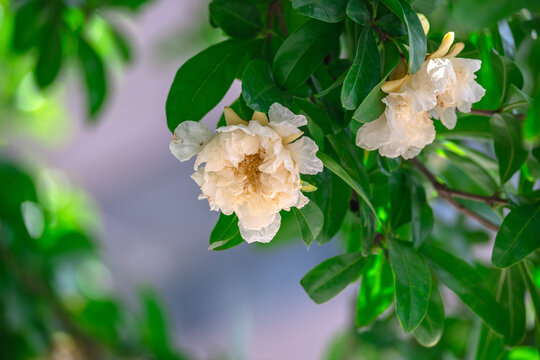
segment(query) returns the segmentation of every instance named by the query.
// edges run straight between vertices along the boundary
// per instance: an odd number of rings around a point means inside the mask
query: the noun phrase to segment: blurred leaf
[[[505,56],[498,54],[496,50],[492,49],[491,59],[495,74],[495,80],[498,85],[499,90],[500,94],[500,104],[502,104],[511,85],[512,84],[516,86],[520,90],[523,86],[523,76],[520,70],[517,66],[512,60]]]
[[[387,42],[384,47],[384,72],[381,81],[374,87],[360,104],[353,115],[353,119],[359,122],[364,123],[372,121],[376,119],[382,115],[386,107],[382,100],[387,94],[382,91],[381,88],[388,76],[396,67],[400,59],[399,51],[393,43]]]
[[[429,14],[436,10],[440,5],[441,4],[442,0],[413,0],[411,3],[412,8],[417,12],[421,13],[425,15]]]
[[[366,258],[360,253],[347,253],[331,258],[324,261],[311,270],[302,278],[300,282],[302,286],[311,299],[317,304],[321,304],[331,299],[343,290],[348,285],[359,277],[366,263]]]
[[[221,212],[219,218],[211,233],[210,238],[210,245],[208,250],[217,250],[217,251],[229,249],[236,246],[240,244],[244,241],[240,234],[238,224],[238,218],[235,214],[231,215],[226,215]]]
[[[499,164],[499,171],[501,183],[504,183],[510,179],[514,173],[520,169],[527,157],[527,153],[523,147],[521,140],[521,122],[510,115],[504,114],[496,114],[491,117],[490,123],[493,136],[495,151]]]
[[[505,19],[498,21],[498,30],[502,41],[503,51],[503,55],[511,59],[514,59],[516,48],[514,37],[511,29],[507,21]]]
[[[394,275],[395,294],[396,304],[396,313],[400,323],[405,333],[409,333],[418,327],[426,315],[429,303],[431,287],[431,274],[429,268],[421,254],[408,244],[390,238],[388,239],[390,264]]]
[[[496,237],[491,260],[494,265],[501,268],[508,267],[522,260],[533,251],[540,247],[540,243],[538,240],[538,234],[540,234],[540,202],[522,205],[511,210],[509,214],[505,217],[498,233]]]
[[[341,24],[330,24],[313,19],[308,21],[301,26],[286,39],[278,50],[274,58],[273,65],[273,71],[277,84],[286,89],[294,89],[298,87],[306,81],[320,64],[330,51],[338,45],[338,41],[341,31]]]
[[[322,212],[314,201],[309,201],[305,206],[299,209],[295,207],[291,208],[296,216],[300,229],[303,241],[309,246],[317,237],[321,231],[323,226],[324,221],[324,217]]]
[[[456,124],[456,126],[453,130],[448,129],[439,121],[434,122],[437,138],[452,139],[466,139],[472,137],[484,139],[492,139],[492,134],[490,124],[490,119],[491,118],[477,115],[465,114],[459,114],[459,119]]]
[[[88,107],[88,113],[90,117],[94,117],[102,107],[107,93],[107,79],[104,64],[102,58],[84,38],[79,37],[78,46],[78,57],[85,79],[87,93]]]
[[[391,230],[394,231],[404,224],[411,221],[411,188],[408,179],[403,171],[396,171],[391,174],[389,181],[390,209],[389,218],[389,222]]]
[[[62,63],[62,41],[58,27],[53,24],[46,27],[44,34],[46,41],[42,41],[40,45],[39,55],[34,74],[37,85],[41,88],[45,88],[51,84],[56,78],[60,70]]]
[[[383,3],[406,25],[408,30],[409,50],[409,70],[411,74],[416,73],[420,68],[424,62],[427,49],[426,37],[421,23],[416,13],[412,10],[407,2],[402,0],[382,0]]]
[[[210,47],[191,58],[182,65],[176,74],[168,95],[166,105],[167,124],[172,133],[179,123],[189,120],[198,121],[220,102],[230,87],[238,71],[241,60],[246,53],[246,48],[251,43],[238,40],[228,40]]]
[[[418,249],[431,234],[434,224],[433,212],[430,206],[427,202],[424,187],[420,184],[413,182],[411,185],[411,237],[414,247]]]
[[[368,8],[363,0],[350,0],[348,4],[346,9],[346,13],[350,18],[356,22],[361,25],[368,25],[371,19],[371,14]]]
[[[424,347],[433,347],[438,343],[443,333],[444,325],[445,321],[444,306],[443,300],[440,294],[440,291],[433,282],[430,296],[428,308],[426,315],[418,327],[414,330],[413,335],[417,342]]]
[[[540,139],[540,91],[537,91],[534,96],[532,100],[531,105],[528,109],[526,118],[523,126],[524,128],[523,134],[525,139],[535,142],[538,142]]]
[[[499,300],[509,316],[508,321],[508,325],[504,334],[504,343],[510,346],[515,346],[519,344],[525,336],[526,330],[525,307],[525,286],[522,275],[517,264],[511,267],[502,271],[499,283],[499,293],[501,296]]]
[[[367,195],[361,184],[361,180],[357,177],[351,177],[355,174],[349,174],[342,166],[329,156],[321,152],[318,152],[317,155],[321,160],[326,168],[327,168],[342,179],[344,181],[353,189],[366,204],[368,206],[375,216],[377,216],[377,213]]]
[[[213,0],[209,6],[211,19],[230,36],[240,38],[247,38],[254,37],[263,27],[258,9],[250,0]]]
[[[357,50],[353,64],[348,73],[344,81],[341,93],[341,99],[343,107],[350,110],[354,110],[363,102],[366,97],[377,84],[380,80],[380,75],[381,69],[380,58],[376,42],[373,34],[373,30],[369,27],[365,27],[359,35]]]
[[[16,9],[14,20],[13,39],[13,48],[15,52],[20,53],[26,52],[33,47],[37,46],[42,37],[42,30],[43,22],[40,18],[42,11],[43,3],[39,0],[31,0],[24,2],[19,2],[20,7]]]
[[[443,250],[426,244],[420,249],[426,257],[432,269],[439,280],[452,291],[476,314],[491,328],[500,334],[504,334],[507,327],[507,314],[503,308],[495,299],[491,293],[485,286],[486,281],[474,268],[462,260]]]
[[[343,20],[345,16],[345,12],[348,0],[292,0],[293,8],[300,14],[331,23],[335,23]]]
[[[123,61],[129,62],[132,58],[133,51],[130,43],[128,38],[117,28],[111,27],[112,36],[118,51]]]
[[[356,327],[368,326],[386,310],[392,303],[394,299],[394,288],[392,270],[382,251],[369,256],[363,275],[358,295],[356,314]]]
[[[505,351],[503,337],[498,334],[491,329],[486,325],[482,323],[479,336],[478,343],[475,356],[475,360],[498,360],[503,356]]]
[[[270,67],[266,61],[259,59],[254,59],[247,65],[242,78],[242,94],[248,106],[255,110],[262,112],[267,113],[270,107],[273,103],[277,102],[286,107],[290,105],[292,101],[292,97],[284,92],[276,86]]]

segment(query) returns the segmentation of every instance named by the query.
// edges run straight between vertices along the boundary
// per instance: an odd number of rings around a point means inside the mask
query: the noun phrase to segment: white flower
[[[382,101],[387,105],[384,114],[373,122],[364,125],[358,130],[356,144],[367,150],[373,150],[378,149],[380,154],[387,157],[393,157],[402,156],[406,159],[416,156],[427,145],[435,140],[435,130],[430,115],[442,122],[449,130],[454,128],[457,120],[456,109],[462,112],[470,112],[472,103],[479,101],[486,91],[475,81],[476,77],[474,73],[480,69],[482,63],[478,60],[455,58],[464,48],[463,43],[458,43],[453,46],[454,34],[449,32],[444,38],[438,50],[429,55],[418,72],[412,75],[408,74],[403,78],[386,82],[381,89],[389,94]]]
[[[382,100],[387,104],[385,112],[376,120],[364,125],[358,130],[356,140],[357,145],[369,151],[378,149],[381,155],[391,158],[402,156],[407,159],[417,156],[422,149],[433,141],[435,137],[435,130],[432,121],[426,111],[417,112],[412,105],[412,100],[409,93],[402,93],[400,94],[391,94]]]
[[[276,103],[269,108],[269,120],[264,114],[257,112],[253,115],[254,120],[247,122],[238,117],[232,109],[226,108],[225,114],[228,126],[218,128],[217,133],[211,137],[204,131],[198,130],[189,132],[185,130],[175,132],[177,139],[170,149],[181,161],[187,160],[187,155],[180,157],[175,154],[191,153],[196,147],[192,144],[202,144],[195,163],[196,172],[191,176],[201,189],[200,199],[208,199],[211,210],[220,211],[227,215],[234,213],[238,216],[241,235],[248,242],[270,242],[279,229],[281,220],[279,212],[294,207],[301,208],[309,201],[301,192],[300,174],[315,174],[322,171],[323,164],[315,155],[318,149],[314,141],[306,137],[301,137],[303,133],[297,128],[307,123],[305,116],[293,114],[290,110]],[[193,128],[202,126],[197,123],[190,122],[186,127]],[[189,133],[194,136],[188,140],[180,136]],[[178,150],[183,146],[189,146],[191,150]]]

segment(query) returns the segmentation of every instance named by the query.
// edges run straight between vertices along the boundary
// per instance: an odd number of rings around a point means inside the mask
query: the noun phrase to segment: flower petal
[[[177,126],[174,132],[175,138],[170,143],[169,147],[171,152],[176,158],[182,162],[188,160],[195,155],[199,153],[204,146],[215,136],[214,132],[208,129],[207,125],[193,121],[185,121]]]
[[[241,222],[239,222],[239,227],[240,233],[243,239],[249,243],[258,242],[265,243],[269,243],[274,237],[280,228],[281,218],[280,214],[276,213],[272,222],[267,226],[258,230],[254,230],[248,229],[243,226]]]
[[[271,105],[268,113],[270,122],[280,123],[283,122],[287,122],[297,127],[303,126],[307,124],[307,120],[305,116],[301,115],[297,115],[295,114],[287,108],[278,103],[275,103]]]
[[[291,153],[292,158],[299,167],[299,172],[303,174],[317,174],[323,170],[323,164],[321,160],[315,155],[319,149],[316,143],[311,139],[307,137],[302,137],[296,141],[292,143],[287,145],[287,147]]]

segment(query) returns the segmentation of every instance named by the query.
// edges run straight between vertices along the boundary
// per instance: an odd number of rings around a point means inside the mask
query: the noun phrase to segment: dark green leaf
[[[211,19],[230,36],[240,38],[245,38],[254,37],[263,27],[258,9],[250,0],[214,0],[210,3],[209,7]]]
[[[344,19],[346,6],[347,6],[348,0],[292,0],[293,8],[299,13],[303,15],[327,22],[333,23],[338,22]]]
[[[432,232],[434,223],[433,212],[430,206],[427,202],[424,187],[420,184],[413,182],[411,186],[411,238],[415,248],[419,248],[431,233]]]
[[[495,332],[486,325],[482,324],[475,356],[475,360],[496,360],[500,359],[504,353],[504,344],[503,337]]]
[[[300,229],[303,241],[309,246],[317,237],[321,231],[323,226],[324,221],[324,217],[322,212],[315,202],[311,201],[303,207],[299,209],[295,207],[292,208],[294,213],[296,216]]]
[[[361,25],[368,25],[371,19],[371,14],[368,8],[363,0],[350,0],[347,6],[346,10],[346,14],[353,20]]]
[[[18,3],[23,5],[16,10],[14,19],[13,40],[13,48],[15,52],[22,53],[27,51],[33,47],[38,45],[39,41],[42,39],[43,27],[43,20],[41,17],[42,12],[41,10],[43,5],[41,1],[37,0],[30,0],[32,1],[20,2]]]
[[[187,120],[198,121],[220,102],[228,90],[238,72],[239,65],[246,53],[246,49],[249,43],[238,40],[228,40],[212,46],[191,58],[182,65],[178,71],[171,86],[167,99],[166,106],[167,123],[170,130],[174,131],[177,125]]]
[[[359,37],[357,51],[353,64],[344,81],[341,93],[341,99],[343,107],[350,110],[356,109],[364,100],[377,84],[380,80],[380,74],[381,70],[380,57],[373,33],[371,27],[365,27]]]
[[[323,212],[324,222],[320,235],[317,237],[317,241],[320,245],[329,242],[338,232],[344,220],[348,208],[351,195],[351,190],[340,178],[327,170],[325,170],[313,178],[318,189],[312,194],[312,198]]]
[[[331,24],[312,19],[306,22],[287,38],[278,50],[273,62],[273,71],[277,84],[286,89],[292,89],[296,88],[305,82],[322,62],[323,60],[332,49],[338,45],[341,31],[341,24]]]
[[[391,174],[389,181],[390,209],[388,221],[392,231],[395,231],[400,226],[411,221],[411,188],[408,179],[403,171],[396,171]]]
[[[422,252],[427,258],[428,262],[438,278],[442,283],[452,291],[475,313],[489,326],[499,334],[503,334],[507,326],[507,317],[504,309],[495,299],[491,293],[486,287],[486,280],[473,267],[462,260],[443,250],[435,247],[424,244],[422,248]]]
[[[495,74],[495,80],[498,86],[500,94],[500,105],[506,97],[506,94],[509,90],[511,84],[515,85],[520,90],[523,86],[524,80],[521,71],[513,61],[507,57],[499,54],[493,48],[491,56],[491,61]]]
[[[366,263],[366,258],[360,253],[349,253],[334,257],[324,261],[311,270],[302,278],[300,282],[305,291],[314,302],[318,304],[324,303],[332,298],[342,291],[348,285],[359,277]]]
[[[45,88],[51,84],[56,78],[61,68],[63,55],[62,52],[62,43],[60,33],[57,26],[53,25],[48,26],[44,32],[45,37],[46,35],[46,41],[41,42],[38,60],[35,69],[34,73],[37,85],[42,88]]]
[[[510,179],[515,172],[519,170],[521,166],[527,158],[527,153],[523,147],[521,139],[521,121],[507,114],[495,114],[490,121],[491,128],[493,135],[494,145],[499,164],[499,171],[501,183],[504,183]]]
[[[286,107],[290,105],[292,101],[292,97],[281,90],[275,84],[270,67],[266,61],[259,59],[254,59],[247,65],[242,78],[242,94],[247,103],[252,109],[266,113],[272,104],[277,102]]]
[[[425,56],[426,56],[427,46],[426,37],[421,23],[416,13],[411,9],[409,4],[405,1],[395,0],[383,0],[381,1],[407,26],[409,43],[409,69],[410,73],[414,73],[418,71],[424,62]]]
[[[375,255],[370,255],[367,262],[363,275],[359,291],[356,312],[356,327],[368,326],[388,308],[392,303],[394,299],[394,288],[392,272],[389,264],[381,250]]]
[[[496,237],[492,255],[492,262],[495,266],[503,268],[510,266],[520,261],[540,246],[539,236],[540,232],[540,202],[537,203],[522,205],[515,208],[505,217],[498,233]]]
[[[210,245],[208,250],[225,250],[241,244],[243,240],[240,234],[238,226],[238,219],[235,214],[231,215],[225,215],[221,212],[219,218],[214,228],[211,233],[210,238]]]
[[[525,139],[536,142],[540,139],[540,91],[537,91],[532,100],[531,105],[529,109],[523,126],[524,130],[523,134]]]
[[[500,302],[505,309],[508,316],[508,325],[504,334],[504,343],[510,346],[518,345],[524,338],[526,329],[525,318],[525,286],[518,264],[506,269],[502,270],[499,286]]]
[[[363,123],[369,122],[374,120],[381,116],[386,107],[382,100],[387,94],[382,91],[381,88],[391,71],[395,69],[400,59],[399,51],[393,43],[386,43],[384,49],[385,62],[383,75],[380,81],[369,93],[361,103],[354,113],[352,118],[357,121]]]
[[[411,245],[388,238],[390,263],[394,277],[396,308],[396,312],[401,325],[406,334],[417,328],[424,318],[427,312],[431,289],[431,274],[428,266],[423,257]]]
[[[88,109],[90,117],[95,116],[102,106],[106,97],[107,89],[107,79],[102,58],[96,52],[91,45],[86,42],[81,36],[78,43],[78,56],[85,79],[87,91]]]
[[[434,11],[440,6],[441,2],[441,0],[413,0],[411,3],[412,8],[417,12],[421,13],[425,15],[429,14]]]
[[[377,213],[367,195],[361,184],[361,180],[357,178],[353,178],[342,166],[329,156],[319,151],[317,155],[320,158],[324,165],[328,169],[338,176],[350,186],[369,207],[375,216],[377,216]]]
[[[425,317],[418,327],[414,330],[413,335],[419,344],[425,347],[433,347],[438,343],[443,333],[445,317],[444,310],[444,304],[439,291],[435,284],[433,282],[432,286],[428,309]]]

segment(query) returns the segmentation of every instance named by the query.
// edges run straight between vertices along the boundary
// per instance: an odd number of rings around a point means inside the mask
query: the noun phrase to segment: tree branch
[[[471,109],[470,113],[473,114],[482,116],[489,117],[493,116],[494,114],[501,113],[502,110],[498,109],[499,110],[494,110],[476,109]],[[513,114],[511,115],[521,120],[524,120],[525,118],[526,117],[522,114]]]
[[[483,202],[492,206],[495,204],[504,205],[508,205],[507,201],[494,195],[489,197],[473,194],[451,189],[445,185],[440,183],[430,171],[419,161],[411,158],[410,163],[418,169],[429,181],[437,192],[439,196],[456,208],[456,209],[464,214],[473,218],[491,230],[498,231],[499,227],[479,215],[458,202],[455,198],[460,198]]]

